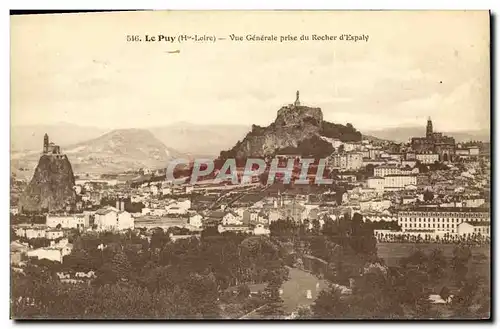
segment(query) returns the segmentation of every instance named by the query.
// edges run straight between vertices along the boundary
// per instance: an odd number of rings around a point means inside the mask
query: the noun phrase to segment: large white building
[[[466,236],[474,234],[480,234],[483,236],[490,236],[490,223],[488,222],[463,222],[458,225],[458,234],[461,236]]]
[[[17,236],[22,237],[26,237],[27,239],[46,238],[50,240],[53,240],[64,237],[64,231],[59,229],[54,229],[49,227],[45,225],[25,224],[21,224],[15,227],[15,232]]]
[[[184,200],[180,200],[173,203],[166,207],[166,210],[168,214],[180,214],[178,215],[186,214],[191,207],[191,202],[188,198]]]
[[[475,146],[467,147],[461,147],[460,143],[455,151],[455,153],[457,156],[466,157],[471,157],[478,156],[479,154],[479,147]]]
[[[417,183],[416,175],[386,175],[384,178],[384,188],[395,188],[402,189],[409,185],[416,185]]]
[[[385,184],[385,180],[384,177],[380,177],[376,176],[375,177],[371,177],[367,179],[367,187],[370,189],[374,189],[375,191],[382,192],[384,189]]]
[[[258,224],[254,227],[253,232],[253,234],[256,235],[270,235],[270,230],[267,228],[262,224]]]
[[[419,153],[417,154],[416,155],[416,160],[417,160],[424,164],[432,164],[439,160],[439,154],[435,153]]]
[[[335,154],[331,155],[328,162],[330,167],[337,169],[346,170],[356,170],[360,169],[363,165],[363,154],[360,152],[349,152],[341,154]]]
[[[479,223],[490,222],[490,214],[487,209],[477,208],[417,208],[410,210],[398,211],[398,225],[400,225],[403,232],[407,230],[420,230],[418,229],[432,230],[439,232],[458,233],[458,225],[464,222],[473,223]]]
[[[97,225],[97,230],[102,231],[118,231],[130,229],[134,229],[134,220],[130,213],[125,211],[121,211],[113,207],[109,206],[96,211],[95,216],[94,224]]]
[[[73,248],[73,245],[69,243],[67,239],[63,239],[58,243],[54,243],[52,242],[50,247],[40,248],[27,251],[27,256],[36,258],[41,259],[46,259],[62,263],[63,261],[63,257],[70,254]]]
[[[199,214],[195,213],[197,214],[194,214],[189,217],[188,224],[192,226],[197,228],[201,228],[202,226],[203,221],[203,217]]]
[[[417,181],[416,175],[386,175],[385,177],[381,177],[377,176],[368,178],[367,181],[367,187],[376,191],[381,192],[387,189],[395,190],[396,189],[403,189],[408,186],[412,186],[416,185]]]
[[[402,168],[395,166],[386,165],[382,165],[374,168],[374,176],[384,177],[388,175],[407,175],[418,174],[419,172],[418,168],[410,169],[410,170]]]
[[[46,233],[47,227],[46,225],[26,224],[21,224],[16,227],[15,232],[17,236],[22,237],[26,237],[27,239],[44,238],[46,237]]]
[[[222,225],[241,225],[243,224],[242,219],[237,213],[230,211],[228,212],[226,212],[222,218]]]
[[[46,218],[46,224],[48,227],[55,228],[59,227],[62,228],[70,228],[83,229],[89,227],[89,216],[85,214],[58,215],[54,214],[48,214]]]

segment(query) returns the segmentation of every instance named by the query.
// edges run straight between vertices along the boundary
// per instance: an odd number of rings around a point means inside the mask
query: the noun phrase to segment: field
[[[400,259],[409,255],[413,252],[419,249],[428,255],[436,248],[441,249],[449,263],[453,256],[453,251],[456,245],[448,244],[422,244],[400,243],[377,243],[378,256],[385,260],[387,266],[399,266]],[[469,277],[478,274],[485,280],[481,282],[481,286],[490,289],[491,263],[490,246],[471,247],[472,257],[468,265],[469,269],[467,275]],[[457,288],[453,279],[455,273],[449,264],[445,276],[439,280],[435,280],[430,287],[434,293],[439,293],[441,287],[446,286],[453,290]],[[487,256],[482,260],[476,256],[482,255]]]
[[[453,251],[456,245],[450,244],[427,244],[421,243],[417,244],[409,243],[377,243],[377,252],[379,257],[385,260],[386,264],[389,266],[398,266],[400,259],[409,256],[413,252],[419,249],[428,254],[434,249],[438,248],[442,250],[445,256],[450,258],[453,257]],[[490,246],[482,246],[480,247],[472,247],[472,252],[473,256],[483,254],[490,260]]]
[[[293,311],[298,307],[304,305],[311,305],[317,297],[320,291],[327,287],[326,281],[318,279],[317,277],[312,274],[296,268],[289,268],[289,279],[282,285],[283,293],[281,296],[284,302],[284,310],[289,313]],[[307,299],[307,291],[311,290],[311,299]]]

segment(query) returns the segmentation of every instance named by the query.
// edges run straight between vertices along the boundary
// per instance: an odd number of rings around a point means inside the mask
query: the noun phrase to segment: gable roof
[[[207,218],[212,219],[222,219],[224,217],[225,213],[224,211],[211,211],[207,216]]]
[[[111,212],[119,213],[119,210],[113,207],[109,206],[106,207],[102,208],[96,211],[96,214],[101,215],[105,215]]]

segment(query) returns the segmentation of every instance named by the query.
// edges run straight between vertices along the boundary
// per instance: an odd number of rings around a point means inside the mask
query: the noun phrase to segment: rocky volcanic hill
[[[66,154],[68,158],[71,162],[76,173],[115,173],[144,168],[165,168],[172,158],[184,156],[175,150],[168,148],[149,131],[144,129],[117,129],[93,139],[62,148],[61,153]],[[22,168],[26,170],[33,168],[41,151],[33,151],[33,152],[21,154],[11,154],[11,163],[13,168]]]
[[[349,124],[345,126],[324,121],[322,112],[320,108],[316,108],[304,106],[287,106],[281,108],[278,112],[275,121],[266,127],[261,127],[253,124],[251,132],[247,134],[245,138],[237,143],[231,150],[221,152],[221,159],[232,158],[264,157],[279,154],[299,154],[303,156],[317,156],[322,157],[331,154],[333,150],[332,144],[326,140],[329,138],[335,138],[344,141],[361,141],[362,137],[361,133]]]
[[[43,211],[58,212],[65,211],[68,205],[72,210],[75,205],[76,199],[76,195],[74,190],[75,180],[70,162],[65,155],[42,155],[40,158],[32,179],[20,199],[19,206],[19,211],[23,213],[26,212],[38,212]]]

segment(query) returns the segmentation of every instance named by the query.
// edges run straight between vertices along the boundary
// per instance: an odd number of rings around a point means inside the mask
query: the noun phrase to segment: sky
[[[337,123],[351,123],[360,130],[372,130],[403,126],[424,126],[428,116],[432,117],[436,130],[449,131],[490,129],[489,13],[485,11],[400,12],[396,11],[284,12],[180,12],[162,11],[21,16],[11,17],[11,125],[52,124],[62,122],[106,128],[143,128],[173,124],[180,121],[196,124],[253,124],[266,125],[274,121],[279,108],[294,101],[296,91],[300,90],[302,105],[322,108],[324,119]],[[205,43],[127,42],[126,35],[140,35],[143,40],[146,33],[150,36],[205,35],[227,38],[232,34],[244,36],[248,34],[265,35],[368,35],[368,41],[238,42],[227,40]]]

